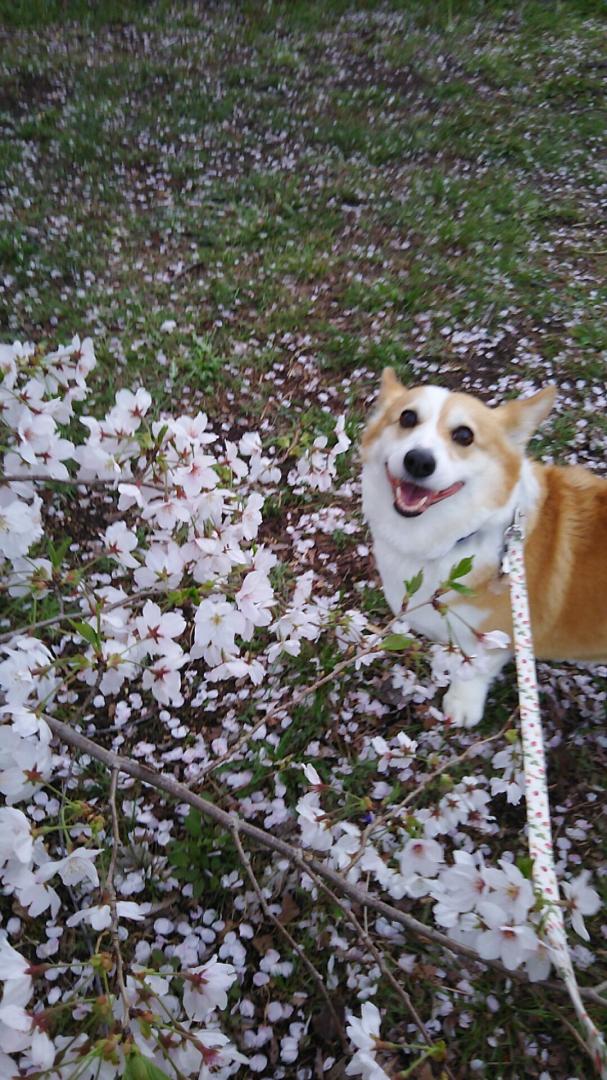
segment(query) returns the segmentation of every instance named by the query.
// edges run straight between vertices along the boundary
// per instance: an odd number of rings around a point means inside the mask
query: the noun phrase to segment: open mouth
[[[429,507],[453,495],[465,485],[463,481],[458,482],[445,489],[437,491],[426,488],[405,480],[399,480],[395,478],[387,470],[387,474],[394,493],[394,507],[399,514],[406,517],[418,516],[425,512]]]

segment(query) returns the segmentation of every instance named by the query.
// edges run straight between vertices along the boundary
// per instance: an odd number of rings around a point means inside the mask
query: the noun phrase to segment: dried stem
[[[353,927],[357,935],[374,958],[387,981],[388,981],[411,1015],[426,1045],[433,1045],[422,1018],[419,1015],[409,995],[402,985],[396,979],[387,964],[384,954],[372,940],[366,928],[362,926],[355,914],[315,872],[309,869],[307,873],[315,883],[332,901],[341,911]]]
[[[267,919],[271,921],[285,938],[308,971],[324,999],[331,1014],[344,1051],[349,1050],[343,1022],[338,1015],[322,978],[320,974],[286,928],[271,911],[253,870],[250,860],[241,843],[239,832],[240,823],[235,819],[231,830],[233,839],[240,859]]]

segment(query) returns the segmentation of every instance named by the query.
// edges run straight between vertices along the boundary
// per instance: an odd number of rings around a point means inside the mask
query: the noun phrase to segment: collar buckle
[[[502,576],[510,573],[511,569],[510,550],[512,542],[516,542],[523,543],[525,534],[524,531],[524,525],[525,515],[518,505],[514,511],[513,517],[509,526],[504,530],[502,552],[500,563],[500,575]]]

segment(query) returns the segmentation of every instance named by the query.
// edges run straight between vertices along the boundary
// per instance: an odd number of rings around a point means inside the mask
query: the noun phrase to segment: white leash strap
[[[517,508],[513,523],[505,533],[505,552],[501,570],[509,575],[514,636],[514,645],[518,682],[521,730],[524,762],[525,790],[530,854],[533,862],[533,881],[544,903],[543,926],[552,961],[565,983],[578,1018],[586,1033],[588,1046],[596,1068],[603,1080],[607,1080],[607,1047],[603,1037],[588,1014],[581,998],[568,947],[555,869],[544,748],[524,563],[524,539],[522,513]]]

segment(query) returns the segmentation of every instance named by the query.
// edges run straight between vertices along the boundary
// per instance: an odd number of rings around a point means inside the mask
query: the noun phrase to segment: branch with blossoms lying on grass
[[[434,781],[448,772],[435,758],[449,747],[447,735],[361,735],[345,763],[324,761],[317,735],[299,745],[299,731],[325,700],[317,728],[328,726],[331,709],[341,716],[339,738],[347,745],[352,706],[381,715],[369,692],[370,666],[390,654],[393,682],[406,702],[422,704],[432,723],[441,719],[419,677],[422,647],[397,628],[398,616],[381,629],[293,560],[281,564],[262,535],[264,503],[290,490],[304,500],[320,500],[336,481],[349,442],[343,416],[290,462],[253,432],[219,437],[204,414],[151,417],[152,396],[144,389],[119,391],[111,409],[99,419],[84,412],[94,358],[92,342],[78,340],[50,354],[29,345],[0,346],[3,478],[0,482],[0,542],[9,628],[0,637],[0,790],[10,805],[0,811],[0,878],[10,907],[0,937],[0,1072],[65,1080],[219,1076],[264,1071],[263,1036],[235,1023],[234,1012],[249,1020],[252,989],[305,968],[330,1012],[340,982],[357,985],[356,1001],[378,992],[378,971],[430,1057],[444,1053],[405,985],[406,969],[391,968],[379,941],[403,927],[419,939],[517,975],[544,980],[550,967],[541,938],[541,909],[524,872],[508,858],[486,863],[472,837],[492,838],[496,830],[488,804],[501,791],[513,805],[520,796],[517,738],[491,758],[493,775],[452,776],[436,796]],[[308,914],[284,935],[292,960],[267,947],[257,972],[248,941],[261,938],[252,927],[282,925],[273,865],[257,870],[241,845],[241,834],[283,857],[286,879]],[[187,865],[184,887],[165,852],[175,823],[178,847],[189,824],[184,805],[225,830],[224,847],[212,850],[234,867],[215,876],[202,839],[202,869]],[[281,1043],[282,1062],[289,1066],[309,1038],[310,1016],[295,990],[295,1005],[276,1002],[272,1015],[291,1021]],[[319,881],[342,897],[341,917],[359,935],[356,971],[328,914],[318,907]],[[573,927],[584,937],[583,915],[596,911],[597,896],[584,874],[563,884]],[[208,882],[234,905],[229,924],[195,903]],[[446,596],[470,570],[461,562],[429,601],[447,617]],[[437,930],[397,907],[406,899],[432,904]],[[237,817],[192,793],[190,787],[212,781],[215,798],[239,809]],[[174,919],[155,919],[151,901],[168,892],[175,894]],[[296,938],[319,918],[326,922],[314,932],[320,954],[313,959]],[[433,658],[438,676],[446,664],[474,665],[453,646]],[[362,925],[346,901],[375,912],[383,928]],[[473,755],[472,746],[448,756],[451,772]],[[354,1056],[348,1071],[378,1067]],[[409,1037],[398,1044],[403,1054],[418,1054]],[[422,582],[419,576],[408,584],[409,605]],[[79,754],[59,752],[53,734]],[[253,888],[248,893],[238,874],[243,867]],[[159,801],[161,791],[177,801],[177,808]],[[148,769],[119,748],[146,759]],[[109,767],[110,785],[95,763]],[[147,739],[134,739],[143,723]]]
[[[383,968],[383,964],[370,940],[351,909],[341,905],[338,895],[365,909],[374,910],[395,924],[399,924],[420,941],[439,946],[448,954],[455,954],[488,968],[497,974],[522,984],[527,983],[529,976],[523,972],[506,966],[500,959],[486,956],[481,960],[479,953],[464,942],[451,937],[421,922],[403,910],[380,899],[360,884],[354,884],[328,864],[313,857],[304,849],[288,843],[238,817],[233,811],[229,813],[193,792],[170,776],[156,774],[144,765],[106,750],[54,718],[48,717],[48,723],[59,738],[68,744],[83,751],[104,764],[111,770],[117,770],[168,793],[174,799],[188,803],[205,817],[232,832],[236,831],[258,845],[286,858],[308,879],[340,906],[345,920],[353,924],[358,935]],[[583,998],[600,1006],[607,1006],[607,999],[601,995],[604,988],[602,984],[597,987],[582,987],[580,991]],[[551,992],[567,996],[567,990],[561,981],[544,980],[541,985]],[[424,1025],[417,1017],[415,1023],[423,1035]],[[585,873],[580,887],[587,889]],[[579,908],[577,900],[572,910]],[[479,740],[478,747],[486,740]]]

